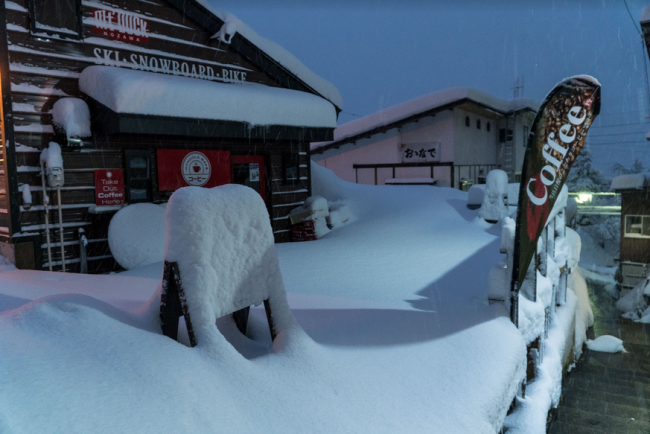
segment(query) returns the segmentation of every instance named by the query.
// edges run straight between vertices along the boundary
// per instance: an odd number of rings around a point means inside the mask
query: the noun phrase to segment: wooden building
[[[267,203],[276,242],[290,241],[289,211],[310,196],[310,142],[331,140],[342,101],[336,89],[303,66],[296,58],[275,44],[264,39],[232,16],[209,10],[194,0],[8,0],[0,3],[0,87],[2,94],[0,165],[0,252],[20,268],[59,269],[62,261],[57,218],[62,213],[66,271],[79,271],[82,254],[86,258],[89,272],[104,272],[119,269],[108,248],[107,229],[111,218],[122,205],[138,202],[165,203],[174,190],[185,185],[213,186],[231,182],[246,184],[257,190]],[[64,181],[58,204],[56,188],[42,187],[41,152],[53,142],[61,146]],[[77,134],[64,122],[56,121],[55,103],[65,99],[88,107],[91,134]],[[44,193],[49,197],[51,259],[47,257]],[[88,241],[86,248],[80,247],[80,228]]]
[[[621,175],[616,177],[612,180],[611,189],[621,194],[621,226],[619,280],[623,290],[631,289],[641,280],[648,276],[650,272],[650,177],[641,173],[637,174]]]
[[[473,184],[484,183],[488,172],[494,169],[502,169],[508,174],[509,182],[519,182],[528,135],[539,104],[532,100],[520,98],[510,101],[501,100],[477,90],[465,88],[453,88],[432,93],[385,109],[341,125],[334,131],[334,141],[311,144],[312,161],[330,169],[346,181],[373,185],[396,184],[421,184],[446,185],[467,190]]]

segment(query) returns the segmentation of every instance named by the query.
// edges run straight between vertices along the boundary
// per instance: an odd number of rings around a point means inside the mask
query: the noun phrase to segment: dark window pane
[[[53,32],[62,36],[69,36],[78,38],[80,33],[79,11],[80,7],[77,0],[32,0],[33,28],[34,32]]]

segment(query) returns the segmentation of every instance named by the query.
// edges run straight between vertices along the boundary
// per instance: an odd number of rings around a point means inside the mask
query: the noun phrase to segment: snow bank
[[[90,113],[88,106],[85,101],[78,98],[61,98],[53,106],[52,112],[53,122],[57,127],[65,131],[67,138],[82,138],[91,136]]]
[[[218,318],[252,305],[258,305],[269,298],[271,304],[276,330],[286,330],[293,327],[295,323],[287,305],[284,286],[274,245],[274,240],[267,210],[263,200],[253,189],[234,183],[214,188],[187,187],[179,189],[171,196],[166,209],[166,224],[167,240],[165,248],[165,260],[178,263],[190,314],[199,346],[203,341],[208,345],[224,339],[218,337],[215,323]]]
[[[608,335],[604,335],[599,337],[594,340],[587,340],[587,347],[593,351],[613,353],[622,352],[626,352],[623,346],[623,341],[620,339],[613,336]]]
[[[642,280],[630,291],[623,297],[618,300],[616,304],[617,309],[624,313],[627,318],[634,319],[638,319],[640,314],[648,307],[648,304],[645,295],[650,295],[650,278]]]
[[[162,261],[165,247],[165,222],[164,218],[165,210],[159,206],[151,203],[136,203],[123,208],[114,215],[110,222],[108,232],[108,241],[111,252],[116,261],[127,270],[153,263]]]
[[[647,175],[642,173],[636,174],[630,174],[620,175],[613,178],[610,186],[612,190],[639,189],[648,186],[650,183],[650,179]]]
[[[80,90],[117,113],[129,113],[162,116],[244,122],[253,125],[279,125],[336,128],[336,112],[334,106],[328,101],[309,93],[252,83],[238,84],[219,83],[205,80],[126,69],[94,65],[86,68],[81,74],[79,81]]]

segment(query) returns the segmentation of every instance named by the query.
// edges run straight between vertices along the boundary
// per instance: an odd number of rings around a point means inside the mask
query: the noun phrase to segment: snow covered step
[[[612,414],[604,414],[580,410],[568,407],[560,406],[558,409],[556,421],[560,423],[567,423],[589,428],[592,432],[617,433],[636,434],[647,434],[650,430],[650,422],[618,417]],[[549,434],[555,432],[549,430]]]

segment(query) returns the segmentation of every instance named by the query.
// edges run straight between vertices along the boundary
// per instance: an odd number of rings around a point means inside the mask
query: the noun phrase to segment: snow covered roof
[[[265,53],[271,58],[341,110],[342,106],[342,98],[337,88],[332,84],[316,74],[304,65],[301,61],[288,51],[276,43],[258,35],[256,32],[234,15],[213,7],[207,0],[195,0],[222,21],[224,22],[222,29],[213,37],[217,37],[224,42],[229,43],[236,32]]]
[[[637,173],[639,174],[630,174],[620,175],[612,179],[611,186],[611,190],[617,190],[638,189],[650,186],[650,174]]]
[[[104,66],[90,66],[82,72],[79,81],[80,89],[93,99],[119,114],[134,114],[243,122],[254,126],[281,125],[320,128],[334,128],[336,124],[336,110],[329,101],[309,93],[251,83],[239,84],[220,83],[185,77],[175,76]]]
[[[640,22],[643,23],[647,21],[650,21],[650,5],[647,5],[642,11],[640,18]]]
[[[416,118],[426,112],[452,105],[456,105],[468,100],[500,114],[505,114],[528,109],[536,112],[540,104],[534,100],[521,98],[508,101],[502,100],[480,91],[469,88],[451,88],[426,95],[385,109],[341,125],[334,132],[334,140],[330,142],[319,142],[311,144],[312,153],[318,150],[323,151],[330,145],[344,143],[348,140],[352,141],[359,135],[375,134],[373,130],[392,126],[390,125],[407,120],[412,117]]]

